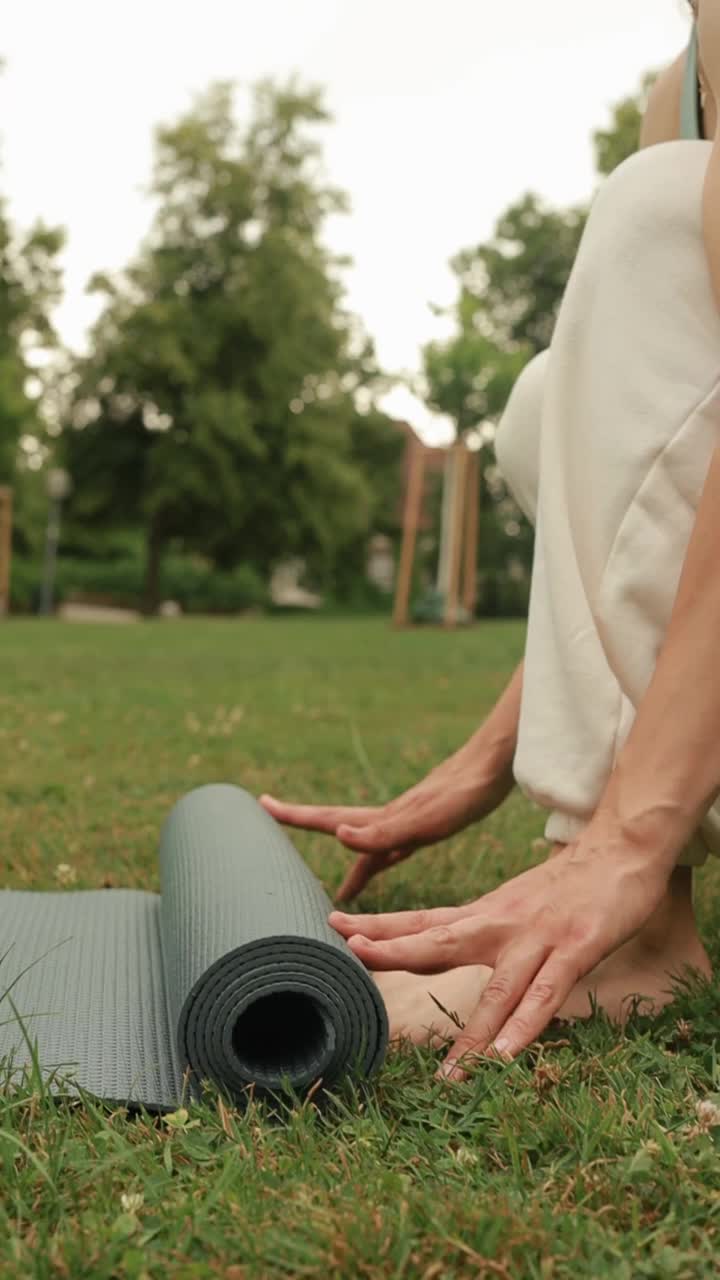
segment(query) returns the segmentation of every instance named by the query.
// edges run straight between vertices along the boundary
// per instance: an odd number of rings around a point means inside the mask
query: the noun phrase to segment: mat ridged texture
[[[300,1094],[321,1078],[327,1088],[351,1070],[368,1076],[382,1061],[387,1043],[387,1021],[381,996],[363,967],[328,924],[329,898],[281,830],[248,794],[232,786],[203,786],[179,801],[163,828],[160,853],[161,895],[125,890],[46,893],[0,891],[0,1058],[14,1070],[28,1066],[35,1051],[45,1079],[71,1080],[99,1098],[160,1109],[178,1106],[185,1078],[195,1086],[207,1079],[241,1102],[252,1084],[257,1095],[275,1092],[287,1082]]]

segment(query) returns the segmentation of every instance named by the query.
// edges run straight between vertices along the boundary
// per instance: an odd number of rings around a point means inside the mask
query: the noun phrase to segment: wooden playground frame
[[[460,622],[460,607],[472,618],[477,600],[477,560],[480,496],[480,453],[468,448],[466,442],[460,441],[443,451],[446,460],[443,493],[443,508],[438,587],[444,597],[443,625],[452,628]],[[409,443],[408,476],[405,497],[401,549],[394,600],[393,623],[398,628],[409,624],[410,595],[419,529],[421,525],[428,455],[439,452],[423,444],[414,434]]]

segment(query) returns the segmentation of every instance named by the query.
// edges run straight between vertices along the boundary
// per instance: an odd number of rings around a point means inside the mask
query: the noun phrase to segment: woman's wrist
[[[636,853],[642,861],[671,871],[697,826],[697,815],[689,812],[679,799],[663,795],[642,778],[624,778],[621,764],[613,774],[593,818],[580,840],[583,850],[589,854],[595,849],[606,853],[614,849],[624,856],[630,857]]]
[[[476,774],[481,775],[488,781],[507,778],[512,786],[512,768],[517,746],[522,689],[523,665],[519,665],[507,687],[488,717],[472,736],[458,754],[464,764],[468,764]]]

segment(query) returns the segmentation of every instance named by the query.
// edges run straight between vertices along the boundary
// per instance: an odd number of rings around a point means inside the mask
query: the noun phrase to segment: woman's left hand
[[[347,939],[353,951],[370,970],[401,970],[429,974],[467,965],[484,964],[495,970],[466,1025],[451,1048],[440,1074],[455,1079],[463,1078],[462,1059],[488,1052],[512,1059],[540,1035],[565,1002],[577,981],[642,928],[658,905],[666,889],[671,868],[666,859],[649,857],[647,850],[612,839],[598,844],[587,829],[579,841],[467,906],[377,915],[349,915],[333,912],[329,923]]]

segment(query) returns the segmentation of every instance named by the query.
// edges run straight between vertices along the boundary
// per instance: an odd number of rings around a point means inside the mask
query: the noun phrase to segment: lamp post
[[[59,468],[53,468],[47,474],[47,491],[49,499],[48,519],[47,523],[43,575],[39,611],[41,615],[46,616],[52,614],[57,554],[60,533],[62,504],[69,494],[72,486],[71,479],[67,472]]]

